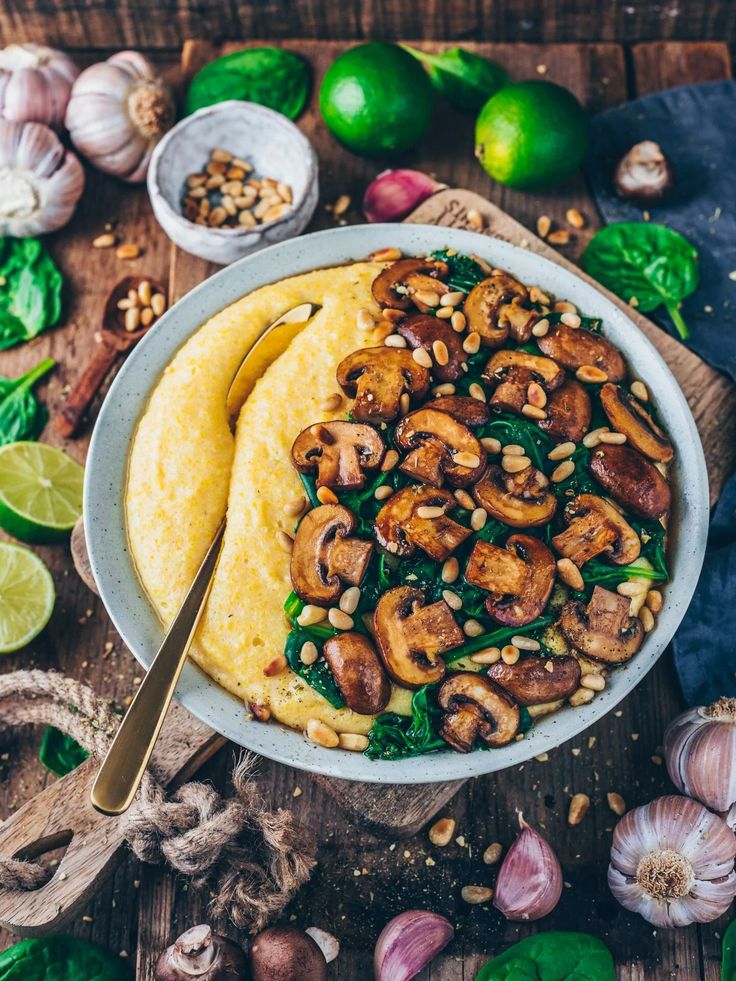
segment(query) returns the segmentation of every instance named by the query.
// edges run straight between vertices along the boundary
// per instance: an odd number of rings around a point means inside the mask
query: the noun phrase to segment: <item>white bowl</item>
[[[673,581],[667,586],[665,603],[654,630],[631,661],[612,672],[608,685],[590,704],[575,708],[567,707],[537,723],[523,740],[500,749],[462,754],[448,751],[396,762],[370,760],[358,753],[320,748],[282,726],[249,721],[241,703],[190,662],[185,667],[175,696],[188,710],[234,742],[286,764],[335,777],[368,782],[421,783],[460,779],[517,765],[572,738],[611,710],[648,673],[671,639],[690,602],[702,564],[707,534],[708,506],[707,472],[698,433],[682,392],[658,352],[622,311],[576,275],[537,255],[495,239],[462,230],[409,224],[353,226],[311,234],[256,254],[213,276],[178,302],[132,352],[116,378],[103,405],[92,438],[85,477],[84,516],[92,570],[105,606],[122,638],[144,667],[148,666],[162,638],[162,628],[139,583],[127,546],[123,504],[128,454],[135,429],[153,386],[182,343],[207,319],[248,292],[280,278],[365,257],[375,249],[396,245],[406,254],[420,254],[448,246],[464,253],[475,253],[519,278],[572,301],[585,313],[603,317],[606,334],[623,352],[636,375],[646,382],[677,451],[673,468],[673,509],[669,555]]]
[[[286,116],[258,104],[235,100],[231,100],[206,107],[184,118],[166,134],[154,151],[148,171],[147,186],[154,214],[169,238],[186,251],[215,263],[228,264],[267,246],[297,236],[310,221],[318,200],[318,168],[316,155],[310,142]],[[187,176],[202,170],[212,150],[221,147],[253,163],[255,176],[273,178],[292,186],[293,207],[281,218],[256,228],[210,228],[193,223],[182,215],[181,202]]]

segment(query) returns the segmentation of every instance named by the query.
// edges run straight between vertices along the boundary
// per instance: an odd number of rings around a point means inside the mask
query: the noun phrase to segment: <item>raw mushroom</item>
[[[673,459],[674,450],[666,435],[655,421],[650,412],[632,395],[620,386],[605,383],[600,392],[601,404],[614,430],[626,434],[629,444],[655,462],[669,463]]]
[[[489,615],[499,623],[509,626],[523,626],[537,618],[545,608],[553,588],[556,567],[554,557],[545,544],[538,539],[525,534],[514,534],[507,540],[505,548],[480,540],[474,545],[465,572],[465,580],[491,593],[485,602]]]
[[[327,981],[327,963],[319,946],[308,934],[294,927],[281,926],[269,928],[258,935],[251,944],[250,953],[252,981]]]
[[[608,663],[617,664],[629,660],[640,647],[644,634],[642,622],[638,618],[630,616],[630,599],[596,586],[587,607],[581,601],[570,601],[563,608],[560,619],[560,627],[567,641],[577,650],[594,659]]]
[[[567,698],[579,687],[581,672],[580,664],[577,658],[568,655],[548,657],[533,654],[519,660],[514,664],[507,664],[501,661],[489,666],[487,676],[501,686],[520,704],[526,706],[543,704]]]
[[[357,524],[354,514],[347,508],[340,505],[323,505],[308,512],[302,519],[297,530],[292,550],[290,571],[293,588],[299,597],[307,603],[325,606],[335,602],[347,584],[359,586],[365,574],[373,551],[373,543],[350,537]]]
[[[457,381],[463,374],[462,366],[469,358],[463,348],[461,338],[446,321],[426,314],[418,314],[403,321],[397,328],[397,333],[406,339],[411,349],[423,348],[433,360],[432,374],[436,380],[443,383]],[[433,346],[436,343],[444,344],[448,354],[447,364],[442,365],[437,361],[436,352]]]
[[[471,291],[463,304],[469,332],[478,332],[484,347],[500,347],[509,335],[522,344],[529,340],[534,323],[540,319],[539,312],[528,307],[528,288],[507,273],[496,269],[492,275],[479,283]]]
[[[441,281],[450,273],[447,264],[439,260],[415,258],[399,259],[383,270],[375,279],[372,286],[373,297],[380,306],[409,311],[413,301],[420,310],[425,311],[432,308],[416,299],[416,292],[432,292],[440,295],[449,291],[449,287]]]
[[[309,473],[317,469],[317,486],[348,489],[363,488],[366,477],[365,471],[379,467],[385,452],[385,444],[378,432],[370,425],[337,420],[315,424],[306,428],[297,436],[291,451],[293,464],[301,473]]]
[[[653,141],[643,141],[634,145],[621,159],[615,171],[614,182],[618,195],[626,200],[645,205],[660,201],[672,190],[674,178],[671,166],[658,144]]]
[[[654,520],[667,514],[671,504],[671,492],[667,480],[652,463],[635,450],[625,445],[612,445],[600,444],[592,453],[588,469],[606,492],[626,510],[643,519]]]
[[[469,396],[447,395],[434,398],[430,404],[433,409],[447,413],[455,419],[470,428],[478,428],[486,424],[490,417],[490,411],[486,403]]]
[[[603,371],[610,382],[621,382],[626,376],[626,367],[622,355],[608,340],[599,333],[582,328],[574,328],[562,323],[558,323],[550,328],[547,334],[537,339],[538,347],[547,355],[559,364],[572,371],[584,366],[593,366]]]
[[[590,397],[584,385],[572,378],[568,378],[561,386],[549,395],[545,409],[548,418],[538,421],[539,428],[546,433],[554,440],[560,442],[570,441],[578,443],[589,429],[592,411]]]
[[[377,514],[374,526],[374,534],[379,544],[390,553],[402,557],[411,556],[418,546],[437,562],[444,562],[473,531],[448,518],[447,513],[458,505],[450,491],[415,485],[401,489],[390,497]],[[417,512],[420,507],[442,508],[442,513],[433,517],[421,517]]]
[[[457,672],[446,679],[439,689],[438,702],[444,713],[439,728],[439,734],[450,746],[461,752],[470,753],[478,737],[490,747],[500,747],[510,742],[518,732],[520,724],[520,708],[505,691],[489,679],[474,672]]]
[[[395,682],[412,690],[438,681],[445,675],[446,667],[440,655],[464,644],[465,637],[444,599],[425,607],[425,598],[422,590],[409,586],[401,586],[389,590],[381,596],[375,611],[373,623],[375,638],[386,669]]]
[[[535,527],[543,525],[550,521],[557,507],[557,498],[551,490],[549,479],[532,465],[517,473],[507,473],[498,464],[491,464],[487,469],[481,480],[476,483],[471,492],[478,504],[486,510],[490,516],[507,525],[514,527]]]
[[[579,567],[599,554],[615,565],[628,565],[639,557],[641,545],[638,535],[619,512],[610,503],[595,495],[581,494],[565,506],[563,516],[568,525],[566,529],[552,538],[552,545],[562,555],[570,559]]]
[[[445,481],[456,487],[467,486],[476,482],[485,469],[486,453],[479,441],[469,429],[446,412],[435,410],[431,404],[408,414],[397,424],[394,434],[396,448],[407,453],[399,467],[402,472],[436,487],[441,487]]]
[[[246,956],[239,946],[226,938],[214,933],[208,924],[200,924],[189,929],[179,936],[174,943],[161,953],[156,964],[155,973],[155,981],[184,981],[194,978],[204,981],[244,981],[248,976],[248,966]]]
[[[354,351],[339,363],[336,374],[337,381],[346,394],[355,399],[352,409],[353,418],[360,422],[390,422],[398,416],[401,410],[401,397],[404,393],[422,399],[429,389],[430,377],[428,369],[418,364],[409,350],[386,347],[375,347]]]
[[[528,388],[531,383],[539,384],[548,394],[563,385],[565,372],[551,359],[515,350],[503,350],[495,353],[486,365],[484,376],[492,384],[497,384],[490,400],[490,408],[522,414],[522,408],[529,401]]]
[[[327,639],[323,647],[323,654],[338,687],[347,705],[352,711],[366,715],[377,715],[384,710],[390,699],[391,689],[389,681],[374,647],[369,638],[356,632],[343,632]]]

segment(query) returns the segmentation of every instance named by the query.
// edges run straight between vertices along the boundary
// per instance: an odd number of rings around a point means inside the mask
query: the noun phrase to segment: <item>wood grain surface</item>
[[[470,981],[481,964],[514,940],[540,927],[507,924],[491,909],[464,906],[459,895],[462,885],[492,883],[493,875],[480,858],[489,841],[512,842],[519,809],[552,840],[561,858],[567,885],[560,904],[543,928],[588,929],[604,938],[616,956],[618,981],[665,981],[672,978],[718,981],[719,944],[726,920],[674,932],[658,932],[614,904],[604,881],[614,817],[605,804],[606,791],[617,790],[631,807],[671,788],[660,759],[663,727],[681,706],[670,659],[666,655],[641,685],[606,719],[544,759],[467,783],[443,812],[456,818],[458,839],[443,850],[430,845],[424,832],[402,843],[357,830],[311,776],[264,761],[257,780],[270,804],[289,807],[318,834],[320,867],[288,911],[300,925],[314,924],[333,931],[343,942],[341,957],[329,970],[330,981],[362,981],[371,976],[372,947],[377,933],[391,914],[420,905],[447,914],[459,928],[456,941],[421,977],[423,981]],[[179,295],[209,273],[211,267],[173,251],[151,215],[144,192],[90,172],[88,189],[74,221],[51,244],[69,282],[65,325],[26,347],[0,354],[0,373],[14,376],[45,355],[55,356],[62,364],[41,392],[53,411],[91,352],[105,295],[115,278],[141,272],[167,282],[171,296]],[[162,869],[144,868],[127,856],[112,879],[67,928],[137,962],[137,978],[151,981],[156,954],[180,931],[206,917],[207,898],[196,894]],[[25,653],[4,658],[3,669],[34,666],[57,669],[88,681],[99,693],[126,703],[141,672],[117,637],[99,601],[75,575],[67,546],[39,550],[52,569],[59,597],[50,627]],[[712,67],[712,58],[698,55],[707,49],[677,44],[655,49],[661,70],[646,72],[648,46],[637,46],[633,57],[615,44],[549,46],[483,44],[478,48],[503,62],[517,79],[538,74],[571,87],[592,110],[616,105],[635,94],[682,81],[681,65]],[[435,172],[445,183],[474,189],[531,228],[543,212],[563,228],[566,209],[575,205],[587,218],[587,227],[575,235],[564,255],[575,260],[599,218],[581,179],[550,195],[523,194],[493,185],[472,159],[472,122],[440,106],[432,133],[403,163]],[[350,156],[328,137],[312,105],[299,124],[314,142],[321,160],[322,205],[348,192],[355,202],[346,220],[360,221],[359,200],[366,183],[381,166]],[[39,733],[19,732],[1,748],[0,809],[6,817],[52,779],[35,761]],[[114,221],[122,237],[145,248],[141,259],[127,263],[91,248],[91,239]],[[587,791],[594,802],[583,823],[571,832],[564,820],[571,793]],[[314,63],[317,79],[341,44],[294,43]],[[206,777],[225,790],[234,750],[225,748],[203,770]],[[65,444],[69,452],[83,461],[88,437],[85,431],[78,440]],[[312,227],[330,227],[334,218],[320,206]],[[68,14],[68,30],[84,44],[84,32]],[[336,11],[337,24],[356,8]],[[22,27],[13,4],[13,30]],[[727,54],[720,48],[721,67],[728,67]],[[243,941],[226,923],[217,926]],[[598,16],[591,4],[588,19]],[[3,947],[13,939],[3,933]]]

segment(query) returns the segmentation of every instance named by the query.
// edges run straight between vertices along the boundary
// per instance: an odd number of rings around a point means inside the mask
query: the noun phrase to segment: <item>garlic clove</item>
[[[410,910],[396,916],[386,924],[378,938],[374,954],[374,981],[409,981],[418,975],[454,937],[454,928],[446,918],[438,914],[423,910]]]
[[[734,809],[733,816],[726,822],[733,828],[736,814],[736,699],[723,697],[711,705],[689,709],[671,722],[664,735],[665,755],[669,776],[680,791],[699,800],[711,809],[724,814]]]
[[[510,921],[530,921],[539,919],[549,914],[556,906],[560,899],[563,887],[562,870],[556,855],[549,843],[519,815],[521,832],[509,849],[499,870],[493,904]]]
[[[0,119],[18,122],[39,122],[56,129],[61,128],[73,83],[79,73],[79,69],[70,57],[62,52],[43,45],[29,43],[25,44],[12,44],[0,50]]]
[[[363,209],[366,219],[370,222],[399,222],[427,198],[447,185],[439,183],[429,176],[419,171],[407,169],[388,169],[379,174],[371,183],[366,190],[363,201]]]

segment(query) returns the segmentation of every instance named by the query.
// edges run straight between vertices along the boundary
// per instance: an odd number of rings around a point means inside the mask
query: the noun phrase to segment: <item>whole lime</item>
[[[325,122],[335,137],[349,149],[361,155],[378,156],[400,152],[412,147],[425,135],[430,123],[434,102],[433,90],[427,74],[416,59],[395,44],[372,42],[353,47],[339,56],[327,71],[320,88],[320,109]]]
[[[588,147],[588,120],[583,108],[571,92],[553,83],[542,81],[527,81],[507,86],[490,98],[481,111],[476,122],[476,155],[488,174],[502,184],[521,189],[554,187],[569,178],[584,160]]]

